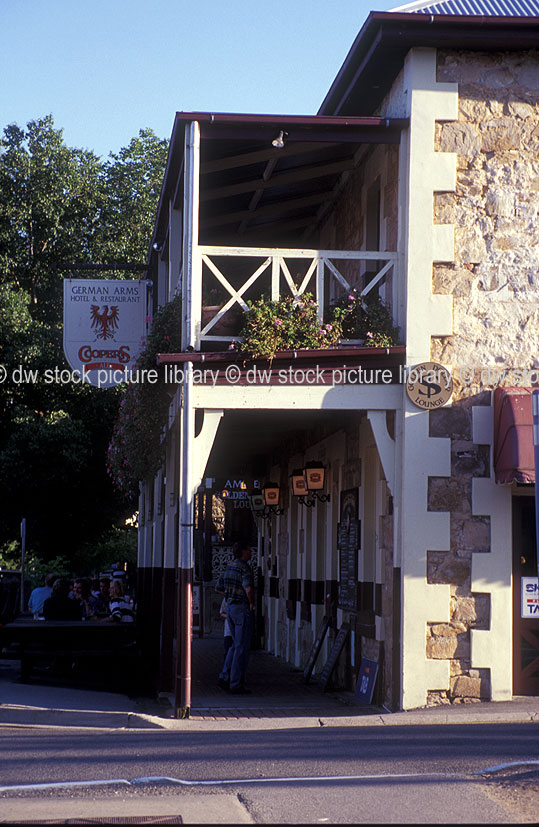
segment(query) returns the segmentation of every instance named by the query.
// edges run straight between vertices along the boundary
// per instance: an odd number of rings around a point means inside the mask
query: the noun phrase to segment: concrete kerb
[[[219,731],[335,727],[354,727],[461,724],[539,723],[539,711],[527,707],[509,710],[478,710],[467,707],[462,709],[442,709],[432,708],[386,714],[363,716],[301,716],[264,717],[263,712],[260,717],[232,717],[210,720],[196,720],[192,718],[183,720],[136,712],[109,712],[89,710],[68,710],[9,705],[0,705],[0,724],[5,726],[86,729],[119,729],[155,731]]]

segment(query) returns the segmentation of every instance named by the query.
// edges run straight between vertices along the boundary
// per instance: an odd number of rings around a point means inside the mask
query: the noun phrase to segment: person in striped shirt
[[[123,583],[114,579],[110,585],[110,599],[109,603],[110,615],[107,619],[115,622],[130,623],[135,621],[135,614],[131,603],[126,598]]]
[[[249,658],[253,621],[253,614],[255,598],[252,569],[249,563],[251,556],[251,549],[245,544],[235,543],[232,548],[234,557],[218,580],[216,587],[217,592],[224,594],[226,601],[226,612],[233,640],[233,644],[228,651],[218,682],[220,687],[228,690],[233,694],[250,694],[250,690],[245,687],[244,680]]]

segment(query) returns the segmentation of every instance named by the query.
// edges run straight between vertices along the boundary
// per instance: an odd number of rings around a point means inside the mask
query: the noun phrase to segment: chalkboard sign
[[[361,522],[358,518],[358,503],[359,495],[358,488],[353,488],[341,492],[340,510],[340,519],[337,529],[337,546],[339,554],[339,577],[338,604],[341,609],[356,610],[358,603],[358,565],[357,558],[361,543]]]
[[[337,635],[324,668],[319,677],[319,683],[322,689],[325,690],[329,682],[345,643],[350,629],[350,624],[346,623],[343,623]]]
[[[356,686],[355,695],[362,705],[371,705],[378,669],[378,663],[372,660],[363,657],[361,660],[360,670]]]
[[[303,674],[303,679],[305,683],[309,683],[315,663],[319,654],[324,639],[328,629],[330,620],[329,616],[324,616],[317,630],[316,636],[306,665]]]
[[[357,609],[358,599],[358,551],[360,547],[361,521],[357,519],[351,519],[346,523],[338,523],[338,539],[337,543],[339,554],[339,562],[340,568],[339,581],[338,604],[340,608],[352,610]]]

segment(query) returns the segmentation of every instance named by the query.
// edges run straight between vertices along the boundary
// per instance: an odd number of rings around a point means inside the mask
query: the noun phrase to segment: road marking
[[[308,783],[319,782],[352,781],[367,781],[383,779],[438,778],[442,777],[451,778],[457,778],[453,773],[390,773],[359,775],[313,776],[274,777],[203,780],[190,780],[159,776],[152,776],[136,778],[131,780],[123,779],[112,779],[66,782],[58,782],[5,786],[0,786],[0,793],[26,791],[93,786],[101,786],[124,785],[133,786],[149,784],[172,784],[191,787],[200,786],[211,786],[230,785],[296,783],[304,782]]]
[[[505,763],[486,768],[475,772],[475,774],[480,774],[496,772],[504,770],[509,768],[516,767],[539,766],[539,760],[530,760],[528,761],[517,761]]]
[[[111,785],[130,785],[131,782],[125,779],[111,779],[102,781],[98,780],[83,781],[65,782],[53,782],[38,784],[33,784],[10,786],[4,786],[0,787],[0,792],[23,791],[47,790],[52,789],[83,787],[88,786]]]

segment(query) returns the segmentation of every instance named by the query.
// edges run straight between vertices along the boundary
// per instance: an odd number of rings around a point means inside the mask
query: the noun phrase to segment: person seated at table
[[[109,577],[100,577],[99,582],[99,588],[92,593],[95,600],[95,608],[96,614],[100,617],[106,617],[109,613],[110,583],[111,582]]]
[[[92,595],[91,590],[90,581],[86,578],[79,578],[74,581],[73,591],[74,595],[74,599],[80,603],[82,610],[82,619],[86,620],[95,618],[97,614],[97,603],[96,598]]]
[[[109,600],[110,615],[106,620],[115,622],[128,623],[134,622],[135,616],[132,605],[126,597],[123,584],[120,581],[114,580],[110,584],[110,602]]]
[[[33,615],[34,619],[36,619],[42,615],[44,603],[51,596],[52,586],[56,578],[54,574],[50,573],[45,578],[45,582],[43,586],[33,589],[29,597],[28,608]]]
[[[78,621],[82,620],[82,607],[80,602],[69,597],[70,585],[70,581],[64,578],[60,578],[53,584],[51,596],[45,602],[43,608],[43,614],[46,620],[59,620]]]

